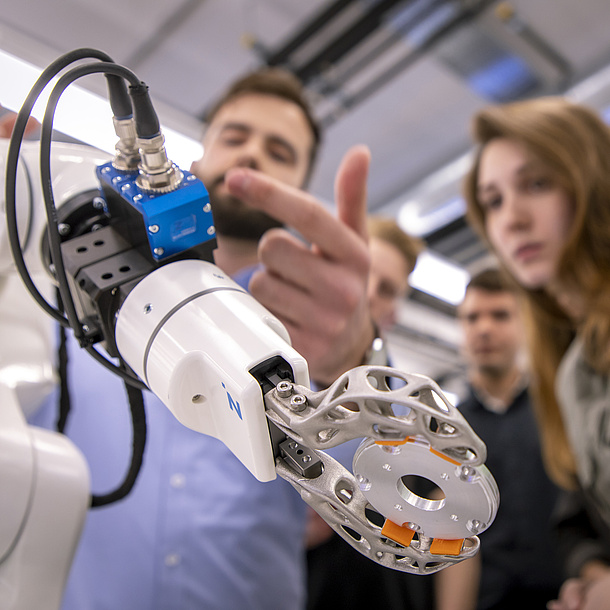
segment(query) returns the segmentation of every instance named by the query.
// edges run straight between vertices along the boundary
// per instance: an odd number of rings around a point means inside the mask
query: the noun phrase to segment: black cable
[[[78,49],[59,58],[43,71],[32,88],[17,116],[7,155],[5,195],[9,241],[17,269],[28,291],[43,309],[64,327],[70,325],[81,343],[83,331],[77,316],[64,268],[57,223],[57,211],[54,205],[50,167],[50,159],[53,116],[60,96],[68,85],[81,76],[103,71],[107,76],[111,105],[117,119],[131,115],[131,99],[126,95],[123,79],[127,79],[139,92],[145,87],[147,99],[147,87],[129,70],[112,62],[111,58],[104,53],[93,49]],[[100,59],[102,63],[89,64],[73,69],[62,77],[52,91],[43,122],[41,138],[41,176],[43,192],[48,221],[48,235],[60,293],[57,309],[48,303],[40,293],[31,278],[24,259],[17,226],[16,201],[16,187],[19,156],[27,122],[35,103],[42,91],[54,77],[72,62],[87,58]],[[142,464],[146,438],[146,422],[142,390],[146,385],[123,368],[116,366],[89,345],[85,347],[96,360],[124,379],[130,408],[133,428],[132,453],[130,465],[123,483],[112,492],[102,495],[92,495],[91,507],[103,506],[123,498],[132,490]],[[65,428],[70,407],[67,372],[67,351],[65,331],[61,328],[59,363],[61,380],[60,403],[60,412],[57,424],[59,431]],[[149,100],[144,99],[145,131],[149,130],[156,119]],[[63,315],[61,308],[66,308],[67,317]]]
[[[41,308],[49,315],[65,327],[69,324],[65,316],[46,300],[38,290],[29,273],[24,258],[17,225],[16,198],[17,171],[21,146],[24,138],[25,130],[33,108],[38,98],[44,89],[53,78],[66,67],[76,61],[89,58],[98,59],[104,62],[112,62],[111,58],[105,53],[94,49],[85,48],[72,51],[62,56],[50,64],[41,74],[34,84],[17,115],[12,134],[10,139],[6,162],[5,197],[8,239],[16,268],[28,291]]]
[[[115,365],[86,342],[83,337],[83,331],[78,318],[66,275],[57,228],[57,219],[52,188],[51,169],[51,155],[52,125],[55,109],[63,92],[72,82],[84,76],[95,73],[103,73],[116,75],[126,79],[137,86],[143,85],[135,74],[123,66],[109,63],[93,63],[74,68],[62,76],[51,92],[46,108],[41,130],[40,161],[41,179],[49,229],[49,243],[56,272],[56,278],[63,303],[75,335],[81,346],[86,348],[89,354],[106,368],[123,379],[125,383],[140,389],[148,389],[141,380]]]
[[[121,120],[130,118],[133,114],[131,102],[124,79],[115,75],[107,74],[106,75],[108,90],[108,95],[113,115],[116,119]]]
[[[109,360],[101,354],[92,346],[85,347],[86,351],[97,361],[113,373],[121,377],[123,381],[132,386],[139,389],[148,389],[148,386],[138,378],[130,374],[122,368],[115,365]]]
[[[125,497],[130,492],[134,485],[143,461],[143,457],[146,441],[146,418],[142,391],[133,387],[129,384],[125,384],[131,412],[133,432],[132,447],[132,454],[129,469],[123,482],[120,486],[110,493],[101,495],[93,494],[91,498],[91,508],[97,508],[115,502]]]
[[[122,66],[113,63],[97,62],[73,68],[61,77],[53,89],[48,100],[42,124],[40,147],[40,162],[41,182],[48,223],[48,234],[51,256],[55,269],[55,276],[69,323],[82,348],[87,345],[87,339],[77,314],[66,273],[61,250],[61,242],[58,230],[57,210],[54,203],[51,172],[51,146],[54,114],[61,95],[69,85],[82,76],[98,73],[110,74],[122,77],[134,84],[139,86],[140,82],[138,78],[133,72]]]
[[[56,425],[56,430],[61,433],[65,433],[67,422],[71,409],[71,400],[69,391],[68,376],[68,364],[67,337],[66,328],[60,325],[59,328],[58,368],[58,374],[60,383],[59,394],[59,410],[58,419]],[[58,306],[58,310],[63,310],[60,293],[56,290]]]
[[[156,136],[161,132],[160,125],[157,115],[153,107],[152,102],[148,93],[148,86],[142,82],[129,86],[129,93],[132,101],[136,130],[137,134],[139,138],[152,138]]]

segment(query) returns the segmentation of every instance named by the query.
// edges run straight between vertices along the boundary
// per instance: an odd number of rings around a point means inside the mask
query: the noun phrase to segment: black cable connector
[[[131,99],[128,92],[124,79],[116,75],[106,74],[108,92],[108,96],[113,115],[116,119],[121,120],[131,118],[133,114]]]
[[[136,127],[136,131],[138,138],[147,139],[156,137],[161,133],[161,129],[159,121],[148,92],[148,87],[143,81],[136,85],[129,85],[129,93],[131,97]]]

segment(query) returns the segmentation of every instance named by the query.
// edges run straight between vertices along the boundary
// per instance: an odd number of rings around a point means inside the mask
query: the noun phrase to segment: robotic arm
[[[484,465],[486,447],[432,380],[385,367],[363,366],[348,372],[325,391],[315,392],[309,388],[307,363],[292,347],[284,325],[211,262],[215,233],[208,193],[200,181],[168,160],[162,137],[141,83],[104,60],[94,63],[95,70],[119,74],[130,82],[135,119],[123,116],[114,120],[119,141],[115,158],[108,159],[86,147],[54,143],[46,172],[43,164],[40,178],[35,170],[35,151],[32,144],[18,145],[15,133],[7,154],[6,144],[0,150],[7,167],[8,234],[18,267],[49,270],[60,287],[68,318],[81,345],[91,351],[96,343],[121,363],[117,370],[129,383],[151,389],[184,425],[222,440],[259,481],[269,481],[279,474],[349,543],[372,560],[398,570],[427,575],[475,554],[480,544],[476,534],[490,526],[498,507],[498,488]],[[32,524],[26,505],[35,501],[37,492],[30,487],[19,504],[10,505],[14,517],[0,537],[0,587],[4,581],[15,545]],[[324,451],[353,438],[365,438],[355,456],[352,474]],[[426,478],[439,487],[442,497],[424,498],[411,489],[410,475]],[[10,469],[6,456],[23,455],[0,445],[0,479],[4,481]],[[6,237],[0,233],[0,271],[12,269]],[[42,145],[50,144],[50,122],[44,119]],[[59,80],[56,90],[75,78],[76,68]],[[20,435],[30,433],[20,419]],[[15,145],[20,156],[20,164],[15,166]],[[13,413],[16,400],[7,399]],[[45,199],[47,218],[41,213]],[[124,111],[127,103],[116,104]]]

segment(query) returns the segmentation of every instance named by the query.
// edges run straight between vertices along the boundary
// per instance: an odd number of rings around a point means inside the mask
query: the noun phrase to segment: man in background
[[[495,521],[480,537],[481,549],[477,557],[437,573],[437,607],[441,610],[539,610],[546,607],[546,602],[555,598],[561,579],[556,550],[552,539],[550,522],[558,491],[544,471],[536,425],[527,389],[527,374],[523,356],[523,330],[517,293],[498,269],[487,269],[471,278],[457,315],[463,331],[462,352],[467,365],[469,388],[468,397],[457,406],[475,432],[487,445],[486,465],[497,482],[500,493],[500,505]]]

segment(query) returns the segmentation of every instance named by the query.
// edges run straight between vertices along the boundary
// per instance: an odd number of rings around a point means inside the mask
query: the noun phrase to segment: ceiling
[[[205,110],[233,78],[265,63],[289,67],[305,80],[316,113],[326,126],[324,145],[310,190],[332,207],[333,177],[344,151],[352,144],[364,142],[370,147],[373,159],[369,183],[369,211],[400,217],[406,230],[422,235],[431,249],[472,272],[488,255],[465,224],[458,186],[470,148],[468,135],[469,119],[478,108],[492,101],[573,90],[575,96],[603,110],[610,104],[605,67],[610,63],[610,2],[603,0],[514,0],[510,3],[485,0],[166,0],[159,2],[143,0],[0,0],[0,47],[42,67],[63,53],[83,46],[101,49],[137,73],[149,86],[163,124],[198,138]],[[398,328],[391,338],[404,365],[443,379],[461,371],[456,346],[460,338],[451,322],[451,308],[417,294],[402,307]],[[103,80],[99,76],[86,78],[82,84],[103,94]]]

